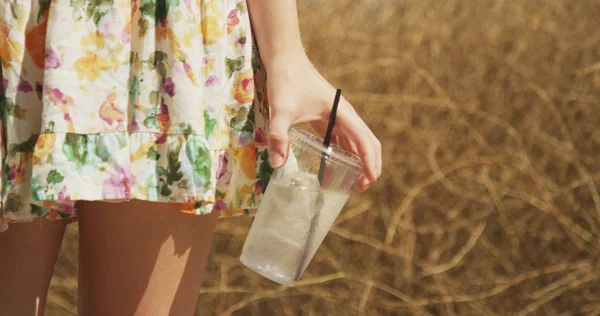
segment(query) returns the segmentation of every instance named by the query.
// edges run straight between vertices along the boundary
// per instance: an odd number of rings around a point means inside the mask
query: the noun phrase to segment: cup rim
[[[303,148],[307,149],[321,156],[323,152],[327,152],[329,157],[326,162],[342,166],[359,174],[363,174],[364,168],[360,157],[336,144],[330,144],[329,148],[326,148],[323,144],[324,139],[308,131],[300,129],[296,127],[292,127],[289,133],[290,141],[303,146]]]

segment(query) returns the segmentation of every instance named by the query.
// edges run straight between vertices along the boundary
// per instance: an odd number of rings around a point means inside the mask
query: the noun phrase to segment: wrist
[[[279,70],[289,69],[292,64],[294,67],[301,66],[307,64],[311,64],[303,48],[300,49],[296,49],[276,54],[272,54],[272,56],[266,56],[262,57],[262,61],[266,69],[267,73]]]

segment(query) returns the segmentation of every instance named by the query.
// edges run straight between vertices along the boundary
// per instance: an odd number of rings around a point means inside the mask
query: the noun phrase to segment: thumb
[[[268,142],[269,158],[272,167],[279,168],[284,165],[287,159],[288,151],[288,133],[291,123],[285,115],[277,115],[273,112],[269,126]]]

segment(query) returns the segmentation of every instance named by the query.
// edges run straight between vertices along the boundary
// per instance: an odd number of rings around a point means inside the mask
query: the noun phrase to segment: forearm
[[[247,0],[254,33],[260,50],[261,58],[268,71],[280,61],[284,60],[288,63],[294,60],[303,60],[307,58],[300,37],[296,0]]]

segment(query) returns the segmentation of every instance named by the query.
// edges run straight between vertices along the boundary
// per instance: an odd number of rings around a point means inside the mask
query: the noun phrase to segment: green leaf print
[[[248,111],[248,115],[246,117],[244,124],[241,128],[241,132],[246,132],[252,135],[254,134],[255,120],[254,109],[254,105],[252,105]]]
[[[3,97],[0,96],[0,106],[1,106],[6,109],[6,113],[11,116],[13,116],[19,119],[23,119],[25,118],[26,110],[20,107],[19,105],[15,104],[13,100],[9,98]]]
[[[166,196],[170,196],[172,194],[172,190],[170,190],[169,186],[167,184],[163,184],[162,188],[161,189],[161,195]]]
[[[140,7],[140,10],[142,13],[144,15],[154,19],[155,16],[156,6],[155,2],[151,0],[147,0],[143,2],[145,3]]]
[[[160,156],[157,151],[155,147],[151,147],[148,152],[147,154],[147,158],[151,160],[156,161],[160,158]]]
[[[146,16],[155,20],[155,24],[157,25],[161,23],[166,20],[170,6],[170,0],[145,0],[143,5],[140,7],[140,11]]]
[[[156,70],[159,75],[164,78],[167,76],[167,72],[166,68],[165,63],[162,62],[157,64]]]
[[[81,8],[85,6],[85,0],[71,0],[70,2],[70,6],[73,8]],[[51,0],[48,0],[48,2],[51,2]]]
[[[150,26],[150,24],[143,16],[138,19],[138,23],[139,31],[138,33],[139,37],[144,38],[147,33]],[[154,65],[151,69],[152,70],[154,69]]]
[[[71,216],[71,214],[57,210],[56,212],[61,218],[62,219],[70,218]]]
[[[156,5],[156,20],[157,26],[160,22],[161,23],[167,19],[169,9],[170,5],[170,0],[157,0]]]
[[[27,140],[21,143],[15,144],[11,144],[9,152],[12,154],[19,153],[31,153],[34,151],[35,145],[37,141],[38,136],[39,135],[35,134],[30,136]]]
[[[178,182],[177,187],[181,189],[189,189],[189,184],[187,179],[182,179],[182,180]]]
[[[94,14],[96,9],[96,5],[95,1],[90,1],[87,5],[85,10],[86,16],[88,20],[92,18]]]
[[[242,14],[247,12],[247,10],[246,3],[243,1],[241,1],[237,3],[236,7],[239,12],[242,13]]]
[[[245,123],[248,118],[249,110],[245,107],[241,107],[235,115],[230,121],[230,127],[236,130],[240,130],[243,127]]]
[[[37,23],[40,23],[42,19],[42,18],[49,9],[51,5],[52,0],[39,0],[39,6],[40,6],[37,18]]]
[[[205,185],[209,184],[210,175],[211,171],[211,158],[209,150],[203,144],[198,147],[198,152],[193,162],[194,166],[194,171],[200,176],[206,180]]]
[[[183,176],[183,174],[180,170],[181,166],[181,162],[179,160],[179,153],[181,150],[181,143],[173,149],[169,150],[168,155],[168,161],[167,184],[171,185],[176,182],[180,180]]]
[[[19,21],[23,21],[25,18],[27,13],[24,7],[20,4],[16,2],[11,2],[10,5],[11,12],[15,20]]]
[[[154,116],[148,116],[144,121],[144,126],[150,129],[154,127],[158,128],[160,126],[159,123],[158,119]]]
[[[156,51],[152,53],[151,53],[147,62],[149,63],[149,68],[150,66],[152,71],[155,67],[156,67],[158,63],[161,63],[164,59],[165,55],[164,52],[160,51]]]
[[[73,9],[73,13],[75,20],[80,20],[84,14],[87,21],[92,20],[97,26],[101,19],[113,8],[114,0],[93,0],[89,1],[83,0],[70,0],[70,5]]]
[[[149,97],[150,104],[155,105],[159,105],[161,101],[161,96],[159,91],[151,91]]]
[[[93,17],[94,23],[94,24],[98,25],[100,21],[108,12],[109,11],[96,11]]]
[[[45,212],[45,209],[37,205],[33,204],[31,204],[31,211],[32,215],[39,216],[43,216]]]
[[[47,182],[50,184],[56,184],[60,183],[64,180],[64,176],[60,173],[54,169],[50,171],[47,176]]]
[[[69,161],[74,161],[78,167],[85,165],[88,157],[87,145],[88,141],[86,135],[74,134],[67,134],[65,137],[65,142],[62,149],[65,155]]]
[[[3,206],[3,211],[8,212],[16,212],[20,210],[22,206],[21,197],[18,195],[14,193],[9,193],[5,198],[5,200]]]
[[[269,159],[268,150],[264,150],[260,155],[261,163],[259,167],[259,170],[257,174],[257,177],[261,185],[263,192],[265,192],[272,174],[274,170],[270,164]]]
[[[161,113],[160,109],[156,108],[152,108],[147,110],[146,114],[150,116],[154,116],[159,114]]]
[[[42,101],[43,93],[43,85],[41,83],[37,82],[35,84],[35,89],[37,96],[40,101]]]
[[[132,104],[136,104],[135,103],[136,98],[139,93],[140,89],[140,81],[137,76],[134,76],[131,81],[130,83],[129,92],[130,103]]]
[[[10,173],[10,168],[8,164],[7,163],[3,163],[1,182],[2,185],[0,189],[1,189],[0,192],[1,193],[0,197],[6,195],[6,192],[8,188]]]
[[[226,72],[227,78],[231,78],[232,74],[236,71],[238,71],[242,69],[244,65],[245,61],[245,57],[244,56],[240,56],[240,57],[234,59],[226,58],[225,63],[226,61]]]
[[[165,171],[165,168],[160,166],[156,168],[157,172],[159,176],[159,183],[161,183],[160,194],[163,196],[169,196],[173,193],[169,186],[171,186],[183,179],[183,174],[180,170],[181,166],[181,162],[179,160],[179,156],[181,151],[182,143],[178,141],[169,145],[167,156],[167,167]]]
[[[204,117],[205,137],[208,139],[212,132],[216,124],[216,119],[208,109],[204,109]]]

